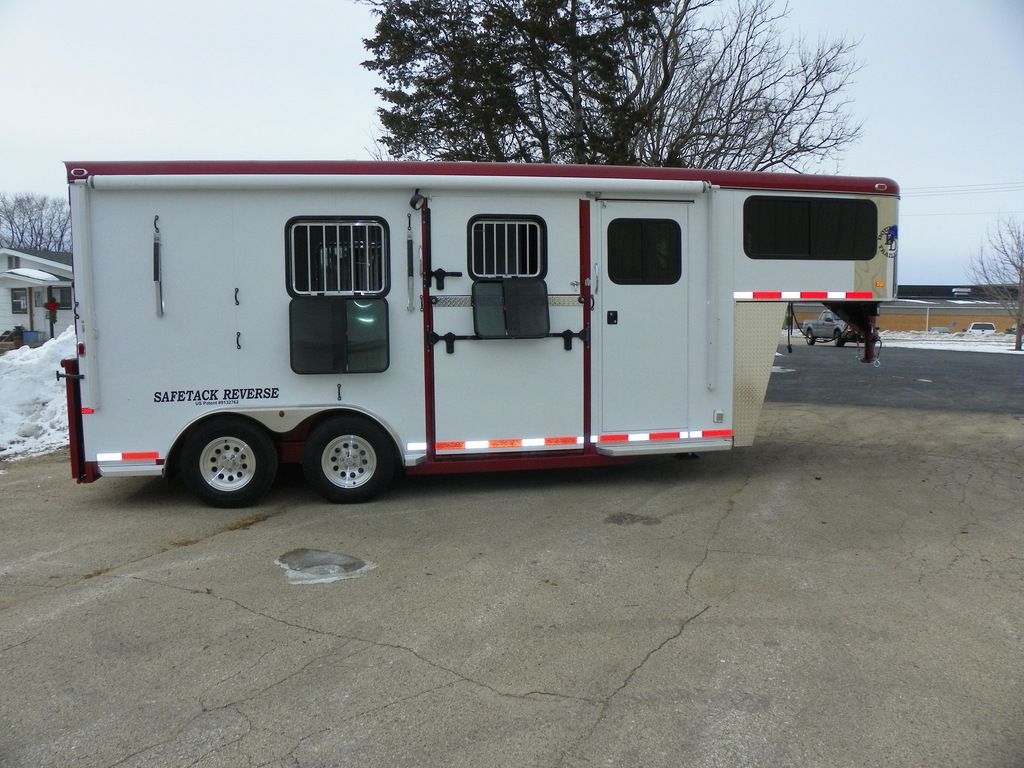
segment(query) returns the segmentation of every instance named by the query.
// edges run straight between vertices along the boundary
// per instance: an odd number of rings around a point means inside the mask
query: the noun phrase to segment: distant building
[[[954,333],[964,330],[973,322],[993,322],[999,331],[1006,331],[1014,324],[1014,320],[999,303],[990,298],[988,287],[975,285],[902,285],[898,287],[896,301],[881,303],[878,325],[881,330],[904,331],[929,331],[935,328],[944,328]],[[821,304],[797,304],[795,308],[798,322],[817,316],[821,309]]]
[[[50,338],[51,332],[58,334],[73,322],[74,316],[72,292],[72,254],[24,249],[0,248],[0,332],[20,326],[26,330],[42,332],[44,338]],[[58,304],[57,317],[51,328],[46,306],[52,298]]]

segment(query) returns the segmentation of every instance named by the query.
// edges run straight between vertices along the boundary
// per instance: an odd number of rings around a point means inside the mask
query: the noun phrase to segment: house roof
[[[67,252],[58,252],[43,250],[16,248],[0,248],[0,256],[12,256],[32,262],[47,271],[53,271],[64,277],[70,277],[72,270],[72,254]]]

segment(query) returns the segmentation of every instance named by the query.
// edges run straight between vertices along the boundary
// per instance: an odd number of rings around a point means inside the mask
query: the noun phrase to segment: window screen
[[[388,338],[388,309],[386,300],[382,298],[301,297],[292,299],[289,307],[291,368],[296,373],[305,374],[382,372],[389,366]]]
[[[652,219],[622,218],[613,220],[608,227],[608,273],[611,280],[618,284],[673,284],[681,278],[681,228],[676,221],[669,219]]]
[[[497,279],[509,277],[543,277],[546,271],[546,230],[543,221],[536,217],[522,217],[485,215],[472,218],[469,224],[469,268],[471,277],[475,279]]]
[[[877,208],[870,200],[819,198],[765,197],[750,197],[744,203],[744,250],[748,257],[756,259],[849,260],[867,260],[874,257],[877,241]]]
[[[386,226],[383,220],[348,218],[314,219],[304,218],[290,221],[287,228],[287,242],[288,290],[293,296],[324,295],[383,294],[386,290],[386,268],[388,251]]]

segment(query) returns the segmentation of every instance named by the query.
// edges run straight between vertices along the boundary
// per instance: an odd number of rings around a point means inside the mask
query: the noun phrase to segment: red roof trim
[[[899,186],[889,178],[707,170],[675,168],[584,165],[556,165],[509,163],[334,161],[156,161],[132,162],[109,162],[66,162],[67,180],[71,182],[93,176],[206,175],[381,175],[510,177],[706,181],[724,188],[801,191],[844,192],[881,195],[899,195]]]

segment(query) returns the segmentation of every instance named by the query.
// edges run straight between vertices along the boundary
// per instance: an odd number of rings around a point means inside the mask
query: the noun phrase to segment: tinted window
[[[608,270],[610,279],[617,284],[672,284],[678,281],[681,275],[681,229],[677,221],[665,219],[615,219],[608,225]]]
[[[874,256],[877,243],[877,209],[872,201],[822,198],[752,197],[744,203],[744,251],[750,258],[761,259],[850,260],[868,260]]]
[[[536,338],[546,336],[550,329],[547,287],[543,280],[534,278],[508,278],[500,281],[478,281],[473,284],[474,331],[480,338]]]
[[[290,354],[292,371],[301,374],[381,372],[389,366],[387,301],[383,299],[363,298],[304,297],[292,299],[289,309],[290,329]]]

